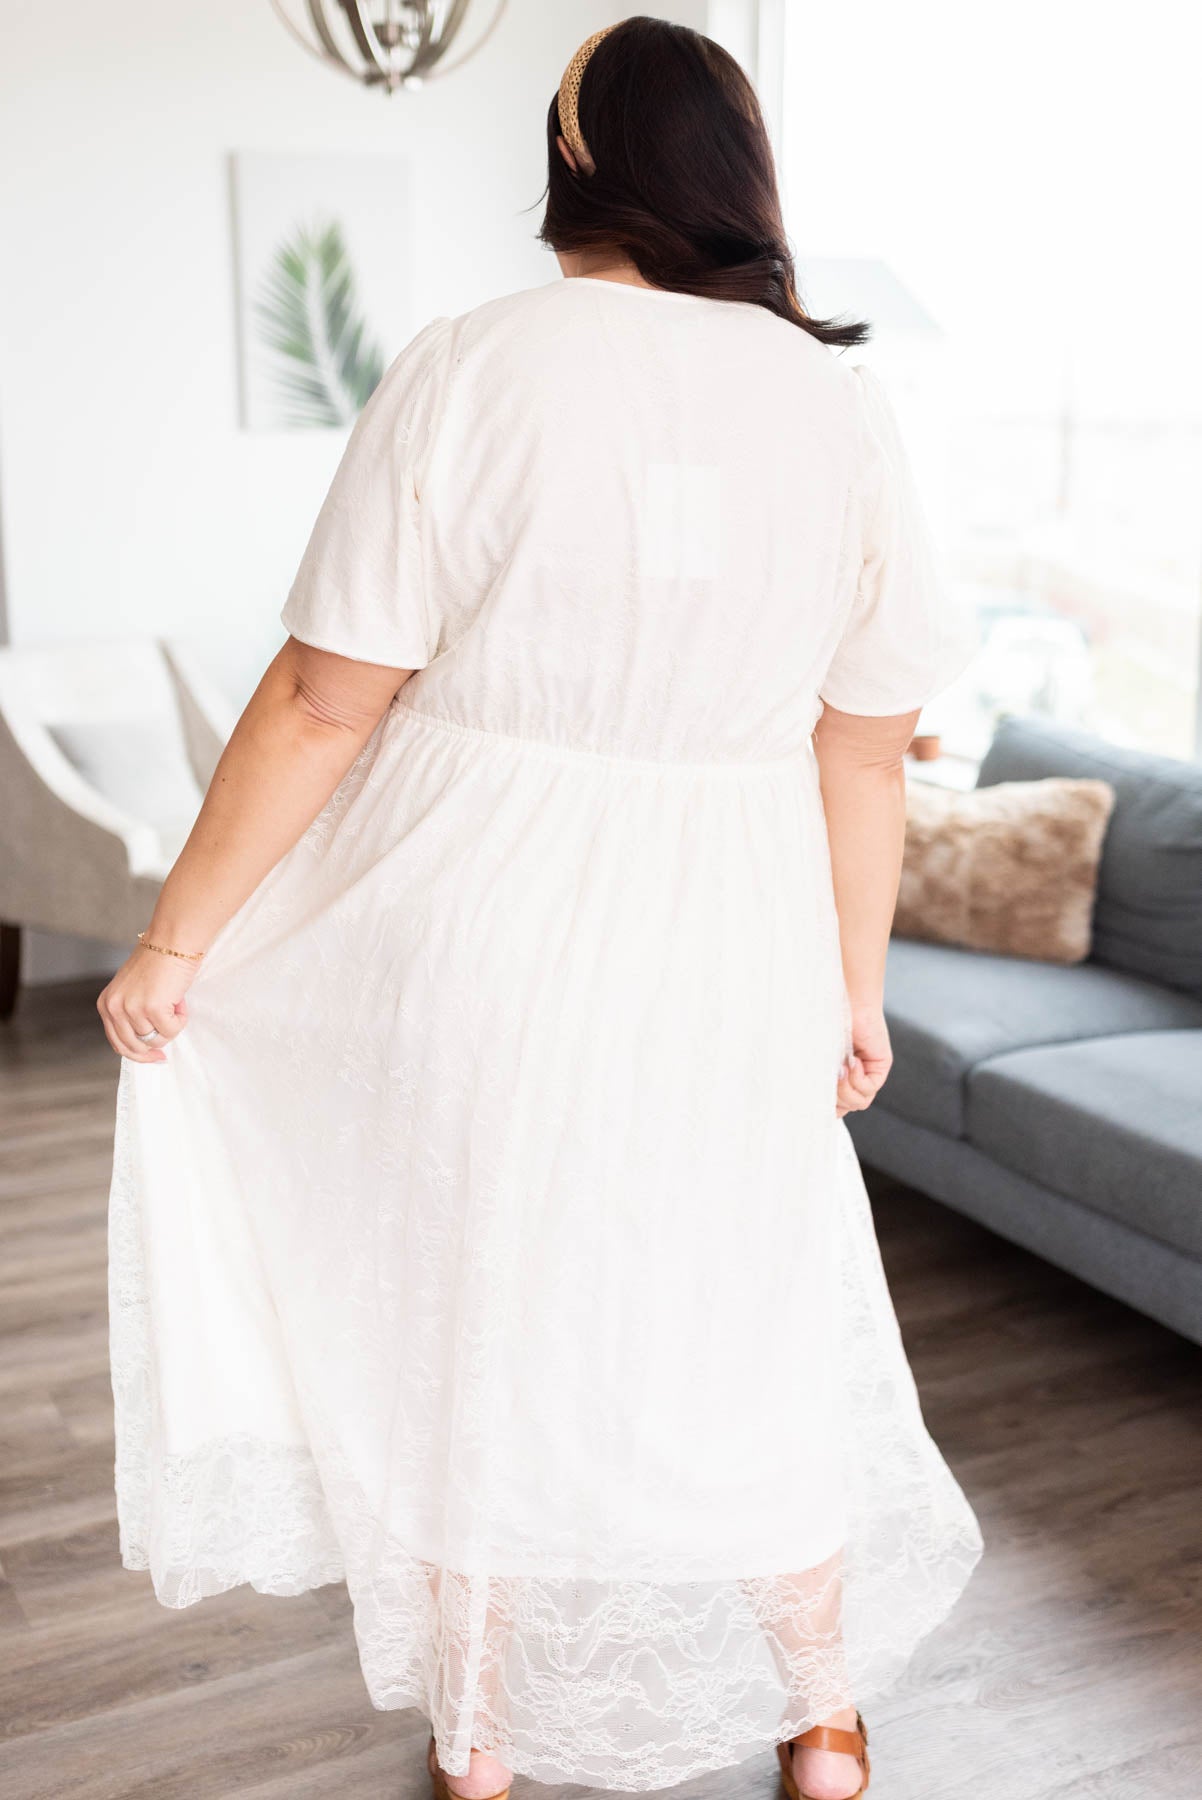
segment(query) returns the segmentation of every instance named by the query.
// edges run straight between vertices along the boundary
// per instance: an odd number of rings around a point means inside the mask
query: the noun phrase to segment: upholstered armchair
[[[22,927],[126,944],[146,925],[162,880],[184,841],[232,724],[232,712],[177,647],[151,640],[0,648],[0,1019],[12,1014],[19,978]]]

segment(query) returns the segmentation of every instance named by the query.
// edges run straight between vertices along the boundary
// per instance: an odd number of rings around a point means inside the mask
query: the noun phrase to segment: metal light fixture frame
[[[441,11],[432,0],[392,0],[386,11],[397,41],[389,42],[381,35],[381,21],[373,20],[368,0],[304,0],[303,7],[313,34],[312,40],[291,15],[284,0],[271,0],[272,9],[290,34],[311,56],[362,84],[391,93],[449,73],[474,56],[494,32],[506,10],[508,0],[497,0],[488,24],[472,46],[449,63],[442,61],[463,25],[472,0],[449,0],[437,31]],[[331,22],[331,15],[343,17],[363,63],[359,67],[347,57]],[[402,62],[400,38],[406,15],[416,15],[417,42],[404,47],[408,59]]]

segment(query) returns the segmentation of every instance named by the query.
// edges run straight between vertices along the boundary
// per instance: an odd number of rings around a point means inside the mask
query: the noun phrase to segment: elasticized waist
[[[441,733],[553,761],[665,776],[717,776],[735,778],[803,770],[814,761],[808,737],[803,748],[788,755],[769,759],[685,760],[629,757],[582,746],[556,744],[547,740],[511,733],[504,733],[432,715],[413,707],[398,695],[392,702],[391,711],[422,727]]]

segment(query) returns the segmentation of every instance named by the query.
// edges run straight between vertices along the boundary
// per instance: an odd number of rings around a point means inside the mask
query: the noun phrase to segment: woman
[[[727,54],[692,30],[635,17],[582,45],[551,108],[545,237],[567,277],[428,324],[395,361],[353,433],[282,615],[290,636],[243,715],[146,933],[99,1003],[123,1067],[111,1219],[113,1355],[122,1554],[172,1606],[245,1582],[276,1594],[347,1578],[366,1683],[376,1707],[419,1706],[431,1720],[434,1787],[476,1800],[508,1788],[511,1771],[620,1789],[656,1788],[779,1744],[787,1790],[828,1800],[862,1791],[868,1767],[855,1706],[890,1682],[961,1590],[980,1549],[973,1515],[925,1432],[881,1273],[867,1203],[842,1116],[870,1103],[890,1065],[881,986],[904,827],[901,758],[920,707],[964,659],[936,586],[890,411],[875,380],[831,353],[864,333],[806,318],[796,299],[767,140],[751,87]]]

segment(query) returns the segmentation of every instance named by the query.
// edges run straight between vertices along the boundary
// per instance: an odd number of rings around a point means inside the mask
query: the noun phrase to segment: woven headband
[[[557,107],[561,134],[575,157],[591,172],[592,160],[580,130],[578,115],[578,100],[585,68],[595,48],[616,26],[612,24],[587,37],[576,51],[566,67],[558,90]]]

